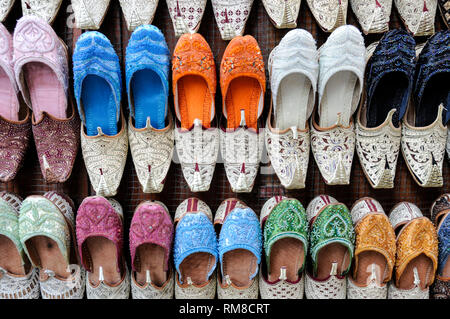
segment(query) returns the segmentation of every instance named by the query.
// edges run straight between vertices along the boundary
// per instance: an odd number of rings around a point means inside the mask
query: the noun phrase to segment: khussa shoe
[[[30,15],[35,16],[51,24],[54,20],[59,10],[63,0],[21,0],[22,12],[23,16],[27,16]]]
[[[395,261],[396,248],[395,235],[394,231],[380,203],[372,198],[367,197],[357,200],[351,209],[352,221],[355,226],[356,238],[355,253],[352,276],[348,276],[347,289],[347,299],[387,299],[388,283],[391,279]]]
[[[207,0],[166,0],[170,16],[172,20],[175,36],[178,37],[186,33],[192,34],[197,32],[200,26],[201,20],[206,6]]]
[[[42,174],[47,183],[63,183],[70,177],[79,146],[79,119],[76,115],[74,107],[68,96],[68,58],[67,47],[58,37],[50,25],[40,18],[32,16],[24,16],[18,22],[15,29],[13,38],[14,54],[14,71],[18,86],[27,105],[33,110],[32,123],[32,129]]]
[[[210,208],[202,201],[196,198],[188,198],[181,203],[176,210],[175,217],[174,263],[176,269],[175,282],[175,299],[214,299],[216,291],[216,266],[218,258],[217,247],[217,239],[212,220],[212,214]]]
[[[337,28],[341,26],[346,24],[347,9],[348,5],[348,0],[330,0],[326,1],[320,0],[306,0],[309,7],[316,21],[322,30],[326,32],[331,32]]]
[[[23,246],[20,240],[19,227],[19,212],[22,200],[13,194],[5,192],[0,192],[0,251],[2,252],[0,258],[0,299],[38,299],[40,294],[39,283],[39,273],[38,269],[32,266],[24,251]]]
[[[216,77],[214,59],[210,48],[205,39],[199,34],[184,34],[178,41],[173,54],[172,67],[172,74],[174,102],[174,107],[180,126],[176,125],[175,132],[176,147],[184,177],[192,192],[208,191],[213,176],[219,150],[219,134],[215,119],[215,105],[214,101],[216,86]]]
[[[438,241],[436,231],[431,221],[427,218],[423,216],[419,208],[413,204],[405,202],[401,202],[394,207],[389,216],[392,227],[397,235],[396,242],[397,250],[395,266],[395,279],[390,284],[388,290],[388,299],[429,299],[429,286],[433,283],[438,262]]]
[[[217,290],[219,299],[258,299],[258,273],[262,249],[262,234],[258,219],[254,211],[249,208],[242,202],[236,199],[226,199],[219,207],[214,222],[216,229],[220,232],[219,237],[218,249],[220,264],[219,277],[217,281]]]
[[[356,16],[364,34],[383,33],[389,30],[389,25],[390,17],[392,6],[392,0],[350,0],[351,7]]]
[[[331,34],[325,43],[319,50],[319,62],[320,68],[318,88],[319,94],[319,103],[315,113],[311,118],[311,146],[314,157],[322,176],[328,185],[338,185],[349,184],[349,181],[355,146],[355,136],[352,116],[358,105],[362,91],[365,62],[365,48],[362,34],[353,26],[340,26]]]
[[[20,241],[28,257],[35,267],[39,267],[39,281],[42,298],[47,299],[82,299],[85,291],[85,271],[80,265],[79,257],[76,244],[74,206],[70,198],[60,194],[50,191],[41,196],[35,195],[27,197],[23,202],[20,208],[19,225]]]
[[[86,168],[92,185],[97,195],[106,196],[114,196],[117,192],[122,176],[128,152],[128,142],[126,124],[120,108],[121,98],[121,76],[119,60],[110,42],[103,34],[93,31],[84,33],[79,37],[73,54],[74,90],[80,116],[82,120],[81,139],[82,152]]]
[[[103,21],[110,3],[110,0],[71,0],[71,2],[75,18],[75,24],[77,28],[84,29],[88,29],[95,30],[99,29]]]
[[[264,145],[264,134],[258,134],[258,120],[263,111],[264,106],[265,78],[264,64],[261,51],[255,39],[248,35],[243,37],[236,37],[229,43],[222,58],[220,74],[220,80],[223,102],[223,112],[226,122],[226,129],[220,130],[221,152],[227,177],[233,192],[251,192],[257,175]]]
[[[83,264],[88,273],[86,277],[86,290],[88,299],[128,299],[130,290],[130,277],[123,253],[123,209],[117,201],[99,196],[92,196],[84,199],[79,207],[76,219],[76,228],[79,253]]]
[[[401,145],[405,161],[416,183],[423,187],[441,187],[443,183],[442,169],[445,153],[447,130],[445,126],[446,115],[444,109],[448,110],[450,103],[450,94],[447,86],[450,81],[450,30],[437,33],[431,37],[419,55],[417,63],[413,96],[403,121]]]
[[[146,201],[139,204],[135,211],[131,222],[130,231],[130,248],[132,264],[131,283],[132,299],[172,299],[174,294],[174,274],[171,265],[169,265],[169,259],[173,238],[173,223],[166,206],[160,202],[154,202]]]
[[[450,25],[450,0],[438,0],[438,3],[441,14],[444,21],[448,29]]]
[[[307,215],[310,228],[309,243],[309,247],[311,262],[311,268],[306,273],[305,292],[307,299],[345,299],[346,295],[346,275],[350,269],[354,251],[355,234],[350,213],[345,205],[337,202],[333,197],[326,195],[320,195],[313,199],[307,207]]]
[[[385,188],[393,188],[398,156],[400,151],[401,129],[401,121],[405,113],[412,89],[415,63],[414,62],[414,50],[415,40],[406,31],[399,29],[387,32],[379,42],[370,45],[367,49],[367,62],[365,77],[365,85],[360,107],[357,114],[356,127],[356,151],[364,173],[371,186],[378,189]]]
[[[262,0],[263,4],[270,19],[276,28],[282,29],[283,28],[297,28],[297,20],[301,3],[301,0],[287,0],[289,1],[281,0]]]
[[[211,0],[214,12],[215,19],[219,29],[221,36],[223,40],[230,40],[237,36],[242,36],[244,32],[245,26],[250,13],[253,2],[253,0]]]
[[[434,34],[435,30],[434,24],[435,20],[435,16],[437,7],[437,0],[394,0],[395,5],[399,13],[400,17],[408,31],[415,36],[426,36]]]
[[[272,103],[265,130],[265,143],[271,163],[282,185],[288,189],[295,189],[304,188],[309,159],[310,137],[308,120],[312,113],[315,102],[318,72],[318,55],[314,39],[310,33],[300,28],[287,33],[278,46],[273,49],[269,57],[269,69],[272,92]]]
[[[22,164],[26,150],[28,146],[31,133],[31,129],[30,112],[28,107],[21,108],[20,99],[13,68],[13,44],[12,37],[6,28],[0,23],[0,82],[2,85],[2,90],[0,102],[0,156],[2,160],[0,164],[0,181],[7,182],[14,179]]]
[[[441,195],[433,204],[431,208],[431,218],[437,228],[438,244],[438,267],[436,277],[436,279],[431,288],[431,297],[435,299],[450,299],[450,262],[449,258],[450,252],[450,194]]]
[[[172,160],[174,145],[174,126],[168,107],[169,84],[168,80],[170,63],[169,51],[162,32],[152,25],[145,25],[136,29],[129,40],[126,52],[126,81],[130,111],[130,116],[128,126],[128,138],[135,169],[144,193],[160,193],[164,186],[164,182]]]
[[[0,22],[3,22],[6,18],[8,15],[14,4],[15,0],[2,0],[0,3]]]
[[[159,0],[119,0],[126,23],[129,31],[133,31],[141,25],[146,25],[152,23]]]
[[[261,211],[260,221],[264,234],[264,240],[265,262],[263,259],[259,279],[259,285],[262,299],[302,299],[304,291],[304,269],[306,264],[306,260],[308,245],[308,224],[305,210],[298,200],[287,198],[283,196],[276,196],[269,199],[264,205]]]

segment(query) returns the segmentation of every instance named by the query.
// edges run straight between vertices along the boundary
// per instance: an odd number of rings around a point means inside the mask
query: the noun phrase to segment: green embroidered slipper
[[[335,272],[339,276],[345,276],[350,269],[354,253],[355,233],[350,213],[348,209],[344,204],[338,203],[330,203],[319,210],[315,218],[312,221],[310,237],[310,249],[313,268],[313,276],[322,279],[328,277],[331,272]],[[318,263],[324,263],[323,267]]]

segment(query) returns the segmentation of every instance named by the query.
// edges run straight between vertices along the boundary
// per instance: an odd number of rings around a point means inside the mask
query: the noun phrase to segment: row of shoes
[[[443,187],[442,167],[445,156],[445,148],[450,151],[446,126],[450,120],[449,104],[450,100],[450,30],[438,32],[424,44],[416,46],[414,38],[404,30],[398,29],[389,31],[377,42],[370,45],[366,49],[360,32],[352,26],[343,26],[333,32],[319,51],[311,34],[301,29],[291,30],[270,53],[269,68],[272,96],[272,103],[266,126],[266,146],[271,163],[283,186],[291,189],[304,188],[308,165],[310,146],[322,176],[327,184],[334,185],[349,184],[355,146],[363,170],[371,186],[375,188],[393,188],[398,156],[401,149],[406,163],[415,181],[422,187]],[[353,116],[358,108],[355,128]],[[318,102],[316,106],[316,91],[318,91]]]
[[[450,20],[450,2],[446,0],[334,0],[327,1],[317,0],[307,0],[307,4],[320,27],[326,32],[330,32],[342,25],[346,25],[347,10],[349,2],[365,34],[372,33],[382,33],[388,31],[391,11],[394,2],[402,20],[409,31],[414,35],[421,36],[433,34],[435,16],[438,4],[447,27]],[[223,40],[230,40],[235,37],[243,34],[254,0],[211,0],[215,18]],[[176,37],[187,33],[194,33],[198,31],[208,0],[166,0]],[[98,29],[102,23],[111,0],[72,0],[76,26],[83,29]],[[262,0],[263,4],[273,24],[278,28],[295,28],[302,0]],[[138,26],[152,23],[159,0],[119,0],[129,30],[133,31]],[[51,23],[55,18],[63,0],[21,0],[23,15],[35,15]],[[4,21],[16,0],[7,0],[1,2],[0,11],[0,22]]]
[[[157,201],[143,201],[135,210],[129,230],[129,249],[131,257],[131,276],[125,261],[123,242],[124,238],[123,210],[117,201],[99,196],[86,197],[78,209],[75,220],[73,202],[65,195],[53,192],[28,197],[22,202],[18,195],[2,192],[0,196],[0,299],[32,298],[61,299],[81,299],[86,294],[88,299],[127,299],[131,293],[133,299],[177,299],[214,298],[216,293],[219,299],[239,298],[256,299],[260,293],[262,298],[302,299],[305,292],[307,299],[396,299],[429,298],[430,290],[433,298],[450,298],[450,264],[448,260],[450,243],[450,194],[440,195],[431,208],[432,223],[414,204],[403,202],[393,208],[388,218],[379,202],[367,197],[356,201],[351,210],[331,196],[323,195],[315,197],[305,210],[298,200],[281,196],[272,197],[263,206],[259,219],[253,210],[240,200],[233,198],[222,201],[214,217],[207,204],[196,198],[188,198],[177,207],[173,221],[166,205]]]

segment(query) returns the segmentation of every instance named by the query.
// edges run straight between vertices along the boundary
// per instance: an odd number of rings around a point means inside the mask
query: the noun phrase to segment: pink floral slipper
[[[172,299],[174,292],[174,274],[169,263],[169,258],[171,251],[174,230],[173,223],[167,208],[163,203],[159,202],[144,201],[138,205],[134,213],[131,223],[129,236],[131,259],[132,263],[131,286],[133,299]]]
[[[21,165],[29,140],[31,132],[30,113],[28,108],[21,109],[18,94],[19,94],[12,64],[13,58],[13,44],[12,37],[6,28],[0,22],[0,157],[2,160],[0,163],[0,181],[7,182],[14,179]]]
[[[117,201],[99,196],[92,196],[84,199],[79,208],[76,219],[76,228],[78,247],[82,263],[88,273],[86,277],[86,290],[88,299],[128,299],[129,295],[130,287],[129,275],[123,254],[123,213],[122,208]]]
[[[61,183],[66,181],[70,176],[79,145],[80,125],[79,119],[75,114],[73,106],[68,100],[68,56],[66,46],[58,37],[50,25],[40,18],[32,16],[24,16],[18,22],[14,32],[13,42],[14,50],[14,70],[18,86],[26,103],[33,111],[32,128],[42,173],[47,183]]]

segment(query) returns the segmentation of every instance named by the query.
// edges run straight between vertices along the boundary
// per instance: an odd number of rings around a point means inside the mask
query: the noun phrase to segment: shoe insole
[[[52,239],[46,236],[35,236],[26,242],[26,244],[32,260],[38,260],[40,265],[42,269],[46,270],[50,270],[54,272],[57,277],[64,278],[68,278],[70,275],[70,270],[68,269],[68,265],[57,243]]]
[[[440,73],[433,75],[426,85],[423,94],[420,106],[418,108],[415,117],[415,125],[418,127],[424,127],[429,125],[436,121],[439,105],[442,104],[447,108],[450,104],[450,92],[449,88],[450,78],[450,73],[446,72],[447,73]]]
[[[229,85],[225,101],[226,105],[227,119],[227,127],[234,130],[240,126],[241,118],[241,110],[245,110],[245,119],[247,127],[257,129],[257,125],[259,104],[262,92],[260,84],[256,79],[249,77],[243,77],[234,78]]]
[[[347,71],[342,71],[332,75],[327,82],[322,96],[319,117],[320,115],[319,123],[320,127],[330,127],[337,124],[340,113],[341,123],[344,127],[349,125],[352,112],[352,106],[358,103],[359,91],[358,77],[353,72]]]
[[[432,274],[432,262],[430,258],[423,254],[420,255],[411,260],[406,267],[398,280],[398,288],[403,289],[412,289],[414,286],[415,277],[414,279],[414,268],[416,268],[420,281],[420,288],[425,289],[429,283],[429,279]]]
[[[343,271],[347,269],[350,262],[349,253],[348,248],[339,243],[331,243],[321,248],[318,254],[317,261],[317,274],[316,278],[320,280],[327,279],[330,275],[332,268],[332,263],[337,263],[337,275],[341,275]]]
[[[24,68],[25,79],[30,96],[33,112],[37,122],[42,118],[42,112],[46,112],[54,117],[58,119],[67,119],[67,101],[64,89],[57,76],[53,70],[48,66],[39,62],[30,62],[25,65]]]
[[[291,74],[282,79],[279,85],[275,115],[275,122],[276,128],[283,130],[287,129],[291,127],[296,127],[302,130],[305,129],[305,125],[307,120],[308,106],[312,102],[313,98],[312,93],[313,93],[311,81],[305,76],[301,74]]]
[[[240,287],[248,287],[250,284],[250,276],[255,273],[257,265],[257,259],[255,255],[249,251],[245,249],[236,249],[225,253],[223,256],[222,266],[223,268],[223,278],[228,275],[231,281],[235,286]]]
[[[136,272],[136,281],[143,286],[146,282],[147,277],[146,275],[146,271],[149,270],[152,283],[157,286],[160,287],[166,282],[167,278],[167,274],[164,270],[165,255],[165,251],[163,247],[153,244],[142,244],[137,248],[137,252],[136,257],[139,258],[139,268],[140,270]]]
[[[393,121],[394,125],[398,126],[398,113],[401,109],[404,96],[407,94],[408,81],[404,74],[399,72],[392,72],[383,76],[378,83],[375,89],[366,113],[367,127],[372,128],[377,127],[385,121],[390,110],[394,108],[398,111],[394,115]]]
[[[25,270],[22,264],[22,259],[16,247],[12,241],[7,237],[3,235],[0,235],[0,267],[4,269],[10,273],[17,275],[25,275]]]
[[[371,270],[371,265],[375,264],[378,269],[377,269],[379,277],[380,283],[384,282],[384,278],[387,264],[386,259],[383,255],[377,252],[373,251],[365,251],[360,253],[358,257],[358,265],[355,276],[353,280],[357,285],[362,286],[366,286],[368,278],[372,275]]]
[[[208,274],[210,270],[214,265],[216,259],[211,254],[204,252],[197,252],[199,253],[194,253],[186,257],[180,264],[179,268],[181,275],[181,281],[186,284],[189,277],[195,285],[201,285],[207,282],[208,278]]]
[[[206,81],[200,76],[196,75],[188,75],[179,79],[177,83],[178,99],[178,103],[181,120],[181,126],[186,129],[189,129],[193,124],[195,119],[199,119],[204,127],[209,128],[210,126],[211,119],[212,97]]]
[[[270,272],[268,278],[269,282],[273,282],[279,279],[281,274],[281,269],[283,266],[286,270],[286,274],[287,280],[294,282],[298,280],[299,270],[302,266],[304,261],[304,250],[303,243],[297,239],[293,238],[282,238],[276,242],[272,247],[270,257]]]
[[[83,81],[82,85],[81,102],[82,102],[85,116],[85,121],[87,133],[88,136],[94,136],[98,135],[97,127],[101,128],[102,132],[106,135],[112,136],[116,135],[118,130],[117,125],[117,108],[115,102],[114,95],[111,87],[106,80],[96,75],[87,75]]]
[[[120,282],[122,278],[121,274],[117,269],[117,251],[116,247],[112,241],[104,237],[94,236],[86,239],[84,244],[90,256],[88,257],[91,262],[91,273],[89,273],[89,281],[95,285],[99,284],[100,267],[102,267],[104,279],[104,282],[110,285],[114,285]]]
[[[163,129],[165,126],[166,102],[166,97],[164,93],[163,85],[159,76],[153,70],[145,69],[136,72],[133,76],[131,82],[131,86],[134,106],[135,118],[135,127],[139,129],[145,128],[147,119],[147,117],[150,117],[152,127],[159,129]]]
[[[4,70],[0,67],[0,116],[4,117],[5,119],[14,121],[18,121],[19,106],[17,96],[9,78]]]

